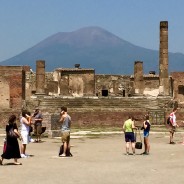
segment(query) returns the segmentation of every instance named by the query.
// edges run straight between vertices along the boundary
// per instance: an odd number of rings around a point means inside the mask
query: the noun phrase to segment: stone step
[[[170,98],[156,99],[158,98],[153,99],[141,98],[100,98],[96,99],[90,98],[53,98],[47,99],[47,98],[40,101],[40,108],[44,109],[51,108],[57,109],[61,107],[62,106],[66,106],[69,108],[90,108],[94,107],[94,108],[98,107],[107,108],[160,108],[166,105],[171,99]]]
[[[96,105],[96,106],[107,105],[119,105],[119,106],[127,104],[128,105],[145,105],[149,104],[153,105],[157,105],[160,104],[156,101],[152,102],[133,101],[129,101],[117,102],[108,101],[108,102],[99,101],[98,103],[98,101],[96,102],[80,101],[59,101],[55,102],[51,101],[44,101],[40,103],[43,105],[51,104],[55,105],[59,105],[63,103],[63,104],[74,105],[74,106],[77,105],[87,105],[91,106]]]

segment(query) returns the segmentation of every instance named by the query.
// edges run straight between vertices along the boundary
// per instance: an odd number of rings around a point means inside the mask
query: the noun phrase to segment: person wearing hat
[[[34,121],[35,121],[34,124],[34,133],[36,137],[35,142],[41,142],[42,127],[42,123],[43,117],[41,112],[37,106],[35,109],[34,115],[33,113]]]

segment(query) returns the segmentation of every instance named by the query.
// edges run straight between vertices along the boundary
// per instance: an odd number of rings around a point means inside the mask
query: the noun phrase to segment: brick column
[[[36,95],[38,95],[45,94],[45,61],[43,60],[39,60],[37,61],[36,62]]]
[[[136,61],[134,65],[134,85],[135,95],[143,95],[144,89],[144,85],[143,70],[143,62],[141,61]]]
[[[169,95],[169,84],[168,67],[168,21],[161,21],[160,24],[160,42],[159,59],[159,95]]]

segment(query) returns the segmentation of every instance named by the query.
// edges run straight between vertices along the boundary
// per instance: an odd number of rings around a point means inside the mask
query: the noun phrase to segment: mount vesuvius
[[[159,54],[158,50],[152,50],[137,46],[99,27],[87,27],[71,32],[60,32],[53,35],[49,37],[37,44],[31,48],[15,56],[0,63],[2,65],[29,65],[34,71],[36,64],[36,60],[46,60],[46,71],[52,71],[57,68],[73,68],[75,64],[80,64],[81,68],[94,68],[97,74],[124,74],[126,75],[133,74],[134,66],[134,61],[143,61],[144,73],[155,70],[158,74]],[[169,53],[169,71],[184,71],[184,54],[178,53]]]

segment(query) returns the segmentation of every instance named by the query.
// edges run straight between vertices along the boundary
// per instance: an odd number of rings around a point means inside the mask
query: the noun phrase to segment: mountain
[[[80,64],[81,68],[94,68],[97,74],[123,74],[128,75],[134,73],[134,61],[143,61],[144,73],[148,73],[150,71],[156,71],[158,74],[159,52],[155,50],[148,49],[134,45],[131,43],[118,37],[115,35],[99,27],[86,27],[76,31],[70,32],[60,32],[49,37],[27,50],[7,60],[0,62],[1,65],[27,65],[31,66],[33,70],[35,70],[36,60],[46,60],[46,71],[52,71],[57,68],[72,68],[76,64]],[[173,71],[184,71],[184,54],[178,53],[169,53],[169,67]]]

